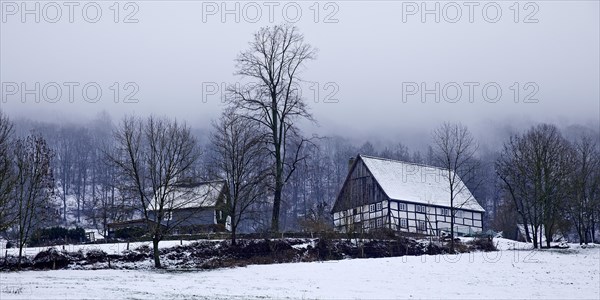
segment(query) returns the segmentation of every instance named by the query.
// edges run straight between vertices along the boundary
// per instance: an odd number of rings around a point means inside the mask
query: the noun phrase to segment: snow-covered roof
[[[212,207],[216,206],[218,198],[225,185],[225,181],[212,181],[208,182],[205,182],[190,186],[182,187],[177,188],[175,191],[171,192],[167,199],[167,203],[165,203],[164,208],[169,210],[176,209],[201,208],[202,207]],[[155,200],[148,204],[148,210],[156,210],[159,208]]]
[[[430,166],[361,155],[359,156],[389,198],[391,199],[440,206],[450,207],[450,193],[449,184],[446,178],[448,173],[446,169]],[[480,206],[466,186],[463,185],[462,181],[458,177],[458,185],[460,192],[455,196],[454,203],[454,207],[470,210],[484,212],[485,210]]]

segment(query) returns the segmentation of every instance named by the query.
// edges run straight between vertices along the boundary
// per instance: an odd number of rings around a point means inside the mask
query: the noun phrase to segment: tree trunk
[[[20,270],[21,268],[22,255],[22,251],[24,246],[24,223],[25,225],[23,218],[19,212],[19,215],[19,241],[19,251],[17,268]],[[20,208],[20,213],[22,210],[22,208]]]
[[[83,181],[82,204],[82,210],[85,211],[86,207],[86,193],[87,177],[86,173],[84,173],[83,177]]]
[[[236,245],[237,243],[236,238],[236,234],[237,226],[233,226],[232,224],[231,233],[231,243],[232,245]]]
[[[21,268],[22,257],[22,253],[23,247],[21,243],[20,243],[19,247],[19,251],[18,260],[17,269],[20,270]]]
[[[596,234],[595,224],[596,223],[592,220],[589,227],[590,233],[590,238],[589,242],[593,244],[596,243],[595,232]]]
[[[451,219],[450,223],[451,227],[451,234],[450,249],[450,253],[452,254],[456,253],[454,251],[454,219],[455,211],[451,203]]]
[[[160,239],[155,235],[154,234],[153,241],[153,254],[155,266],[157,268],[161,268],[160,258],[160,254],[158,246],[159,244]]]
[[[596,239],[595,240],[596,226],[596,222],[593,220],[595,220],[594,213],[592,213],[590,230],[591,232],[591,242],[594,243],[595,243]]]
[[[580,225],[578,226],[577,227],[577,231],[579,238],[579,242],[581,246],[584,242],[584,233],[582,231],[582,226]]]
[[[67,205],[66,196],[66,192],[64,184],[63,185],[63,193],[62,197],[63,203],[63,220],[66,225],[67,221],[67,216],[66,218],[67,212]]]
[[[525,234],[525,241],[528,242],[526,243],[531,242],[531,238],[529,230],[529,223],[528,225],[527,219],[523,213],[522,215],[524,228]]]
[[[533,248],[536,249],[538,248],[537,230],[537,226],[533,226]]]
[[[78,187],[77,203],[77,211],[76,216],[77,214],[77,221],[79,224],[80,220],[80,194],[79,194],[80,192]]]
[[[274,234],[275,233],[279,232],[279,220],[281,203],[282,189],[283,185],[281,182],[281,175],[278,170],[277,178],[278,176],[277,180],[274,193],[274,199],[272,215],[271,230]]]
[[[455,247],[454,240],[455,236],[454,235],[454,230],[455,218],[456,210],[454,206],[454,197],[455,193],[454,188],[454,183],[451,179],[450,182],[450,211],[451,219],[450,223],[451,227],[451,236],[450,249],[450,253],[453,254],[455,253]]]

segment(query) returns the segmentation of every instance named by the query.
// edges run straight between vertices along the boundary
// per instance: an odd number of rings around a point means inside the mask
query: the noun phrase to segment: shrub
[[[139,227],[125,227],[127,228],[123,228],[115,230],[114,234],[114,238],[119,239],[124,239],[126,240],[138,238],[142,237],[146,232],[145,228]]]
[[[377,228],[369,231],[368,237],[371,238],[381,240],[390,239],[394,239],[398,236],[396,234],[397,232],[395,230],[387,228]]]
[[[93,250],[89,250],[86,255],[86,259],[91,263],[99,262],[103,262],[106,261],[107,255],[107,253],[101,250],[95,249],[91,249]]]
[[[150,255],[145,253],[142,253],[134,251],[125,250],[123,253],[122,260],[126,262],[135,262],[144,260],[149,257],[150,257]]]
[[[140,253],[142,253],[146,254],[151,252],[152,250],[149,245],[142,245],[134,249],[136,251]]]
[[[34,257],[33,262],[33,267],[37,269],[61,269],[67,267],[70,261],[68,256],[64,253],[60,252],[54,248],[50,248],[46,250],[41,252],[40,252]]]
[[[497,249],[493,242],[493,239],[490,237],[477,237],[467,243],[468,245],[470,250],[476,250],[488,252],[491,251],[497,251]]]

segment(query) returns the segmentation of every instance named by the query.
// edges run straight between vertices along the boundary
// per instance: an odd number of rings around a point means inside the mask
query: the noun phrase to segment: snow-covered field
[[[109,254],[119,254],[128,249],[127,243],[112,243],[108,244],[91,244],[73,245],[53,246],[59,250],[65,250],[71,252],[76,252],[80,250],[84,252],[92,250],[101,250]],[[159,244],[159,248],[167,248],[179,245],[187,245],[195,241],[188,241],[170,240],[168,241],[161,241]],[[48,249],[50,247],[31,247],[23,249],[24,255],[33,257],[40,252]],[[128,248],[132,250],[144,245],[152,247],[152,242],[131,242]],[[13,248],[5,249],[0,246],[0,252],[3,256],[5,252],[9,255],[18,255],[18,248]]]
[[[501,239],[498,244],[502,251],[496,252],[455,255],[362,259],[308,263],[269,265],[257,265],[239,268],[199,271],[109,270],[85,271],[77,270],[35,271],[0,273],[0,299],[75,299],[88,298],[181,299],[186,298],[229,299],[283,298],[304,299],[358,298],[377,299],[402,298],[444,298],[463,299],[467,298],[490,299],[502,298],[553,299],[600,299],[600,247],[581,248],[573,244],[571,249],[561,250],[506,250],[510,248],[524,249],[522,244],[517,244]]]

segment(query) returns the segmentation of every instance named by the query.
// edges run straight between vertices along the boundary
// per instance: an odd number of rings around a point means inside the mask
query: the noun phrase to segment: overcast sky
[[[417,138],[444,121],[462,121],[481,137],[503,128],[525,126],[538,122],[553,122],[563,126],[579,124],[598,129],[600,116],[599,1],[566,1],[506,2],[425,2],[382,1],[373,3],[362,1],[318,2],[257,2],[140,1],[114,6],[113,1],[79,2],[69,8],[64,2],[57,2],[62,14],[56,15],[57,7],[49,2],[11,2],[2,0],[0,72],[2,85],[1,108],[13,118],[22,116],[47,120],[86,120],[105,109],[117,119],[125,113],[147,114],[156,113],[184,119],[194,126],[205,126],[222,111],[219,95],[203,94],[202,89],[241,80],[233,76],[234,59],[260,27],[290,21],[295,23],[310,44],[319,49],[318,59],[307,64],[301,76],[305,81],[303,93],[321,127],[305,129],[321,133],[363,137],[379,135],[409,139]],[[62,97],[51,104],[41,95],[40,104],[29,94],[22,104],[23,85],[33,90],[39,81],[41,93],[51,98],[55,96],[55,83],[62,88]],[[81,96],[84,84],[96,82],[103,94],[96,103],[89,103]],[[434,90],[439,81],[440,103],[435,102],[435,95],[422,93],[423,88]],[[40,5],[37,24],[34,13],[22,15],[23,8],[34,9],[36,3]],[[134,91],[138,103],[123,103],[124,97]],[[435,9],[437,3],[440,13],[421,15],[423,9]],[[95,87],[88,84],[89,98],[94,98]],[[115,103],[116,82],[119,88],[119,103]],[[69,102],[68,91],[74,90],[73,104]],[[456,99],[457,85],[463,94]],[[482,97],[485,85],[489,99]],[[498,87],[503,94],[495,100]]]

